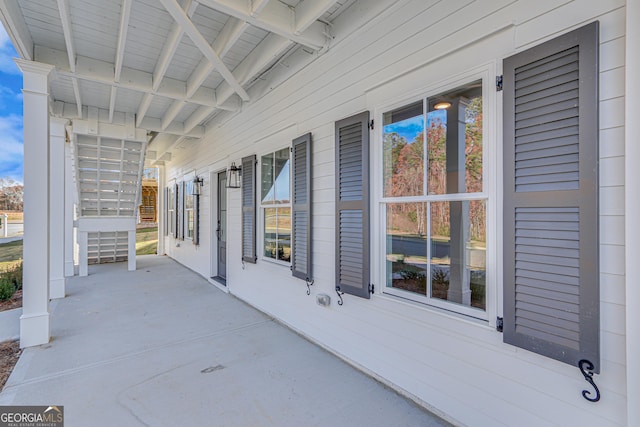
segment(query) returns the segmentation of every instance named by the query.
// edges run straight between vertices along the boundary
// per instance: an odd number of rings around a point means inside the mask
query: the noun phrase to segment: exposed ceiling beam
[[[121,74],[122,69],[126,43],[130,17],[131,13],[132,0],[123,0],[121,17],[115,62],[115,82],[120,82]]]
[[[177,116],[186,104],[184,101],[180,101],[176,100],[168,109],[162,119],[161,126],[162,130],[165,130]]]
[[[110,97],[109,116],[109,123],[113,123],[113,119],[115,110],[115,105],[117,94],[117,87],[113,86],[112,85]]]
[[[57,0],[57,2],[59,13],[61,19],[63,32],[68,56],[69,66],[72,72],[75,72],[76,65],[75,50],[75,45],[72,32],[71,25],[71,19],[70,15],[69,6],[66,0]]]
[[[36,61],[54,65],[59,76],[80,79],[86,81],[127,89],[147,94],[157,95],[174,100],[186,101],[205,106],[229,110],[226,106],[216,102],[216,95],[214,89],[203,88],[190,98],[186,97],[186,82],[165,78],[162,87],[155,92],[152,87],[153,74],[124,67],[123,66],[121,82],[114,82],[113,63],[97,60],[77,55],[76,60],[77,64],[75,73],[71,72],[68,66],[65,52],[52,49],[37,47],[35,54]]]
[[[206,107],[199,107],[184,123],[184,130],[186,133],[190,132],[198,125],[202,122],[213,113],[217,109]]]
[[[183,29],[196,46],[203,54],[215,67],[225,80],[244,101],[249,101],[249,97],[247,93],[235,79],[217,54],[198,30],[193,23],[184,12],[176,0],[159,0],[174,19]]]
[[[300,34],[308,28],[328,11],[336,2],[336,0],[315,0],[313,1],[303,1],[295,7],[295,23],[294,34]]]
[[[242,34],[250,25],[245,22],[232,17],[229,17],[223,28],[212,44],[211,46],[216,52],[220,58],[223,58]],[[187,81],[187,97],[191,97],[201,86],[213,70],[212,65],[205,57],[192,73]]]
[[[82,118],[83,115],[82,110],[83,105],[80,90],[78,79],[74,77],[72,77],[72,84],[76,101],[77,111],[78,117]]]
[[[280,1],[271,1],[264,6],[258,15],[253,12],[251,2],[232,0],[200,0],[201,4],[229,15],[249,23],[254,26],[279,35],[292,41],[316,50],[322,50],[327,44],[328,40],[325,34],[325,25],[315,20],[303,31],[297,34],[293,24],[296,22],[295,10]],[[306,0],[312,2],[317,0]],[[307,15],[305,21],[309,19]]]
[[[269,0],[252,0],[250,1],[251,5],[251,12],[252,16],[257,16],[262,10],[265,7]]]
[[[243,84],[247,83],[256,76],[276,58],[277,58],[294,44],[290,41],[274,34],[270,34],[239,64],[234,71],[234,76]],[[223,81],[216,90],[217,100],[218,104],[222,104],[234,94],[233,90]]]
[[[185,136],[180,136],[165,149],[158,152],[157,157],[158,160],[153,164],[155,165],[159,164],[160,161],[164,162],[165,161],[171,161],[171,151],[183,142],[189,138]]]
[[[25,22],[19,5],[17,0],[2,0],[0,3],[0,19],[20,57],[26,60],[34,60],[34,44],[27,26]]]
[[[140,127],[145,116],[150,106],[154,96],[150,93],[146,93],[143,98],[139,106],[138,111],[136,115],[136,127]]]
[[[172,60],[184,34],[183,28],[178,23],[174,23],[172,30],[165,43],[159,59],[156,65],[153,75],[153,89],[157,91]],[[185,6],[186,13],[189,18],[191,18],[195,12],[199,3],[196,1],[188,0]]]

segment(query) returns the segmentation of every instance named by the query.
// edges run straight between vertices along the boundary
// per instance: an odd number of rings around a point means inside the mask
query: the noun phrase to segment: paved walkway
[[[123,263],[90,267],[90,276],[82,278],[76,277],[69,281],[67,298],[52,303],[52,340],[49,344],[25,350],[0,397],[0,404],[64,405],[66,426],[350,426],[441,426],[447,424],[246,304],[212,286],[204,279],[165,257],[138,257],[138,271],[128,273]]]

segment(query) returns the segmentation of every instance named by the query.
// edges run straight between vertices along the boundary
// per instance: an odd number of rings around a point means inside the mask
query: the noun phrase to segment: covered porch
[[[52,341],[45,345],[26,349],[0,397],[0,405],[64,404],[67,425],[268,425],[397,426],[406,425],[439,426],[448,424],[260,312],[209,284],[206,280],[167,257],[144,256],[138,258],[138,270],[130,273],[117,264],[90,265],[90,276],[69,278],[66,298],[52,303]]]

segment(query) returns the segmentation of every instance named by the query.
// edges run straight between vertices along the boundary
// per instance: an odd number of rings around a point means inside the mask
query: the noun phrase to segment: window
[[[261,179],[260,208],[263,227],[263,257],[289,263],[291,258],[291,211],[290,188],[290,148],[285,148],[263,156],[260,163]]]
[[[386,284],[385,292],[481,317],[486,317],[486,207],[487,197],[483,184],[483,110],[482,79],[451,89],[383,113],[382,140],[383,185],[382,190],[383,214],[386,220],[384,248]]]
[[[193,188],[194,184],[193,180],[187,180],[184,184],[184,199],[185,237],[189,239],[193,239],[194,235],[194,201]]]

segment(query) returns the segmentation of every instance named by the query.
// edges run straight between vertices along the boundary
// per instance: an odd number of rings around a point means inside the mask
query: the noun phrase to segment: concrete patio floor
[[[25,350],[0,397],[0,405],[64,405],[66,426],[259,426],[443,426],[448,424],[265,315],[211,285],[201,277],[166,257],[138,256],[138,271],[128,273],[124,263],[92,266],[88,277],[69,279],[66,298],[52,303],[51,314],[52,342]]]

